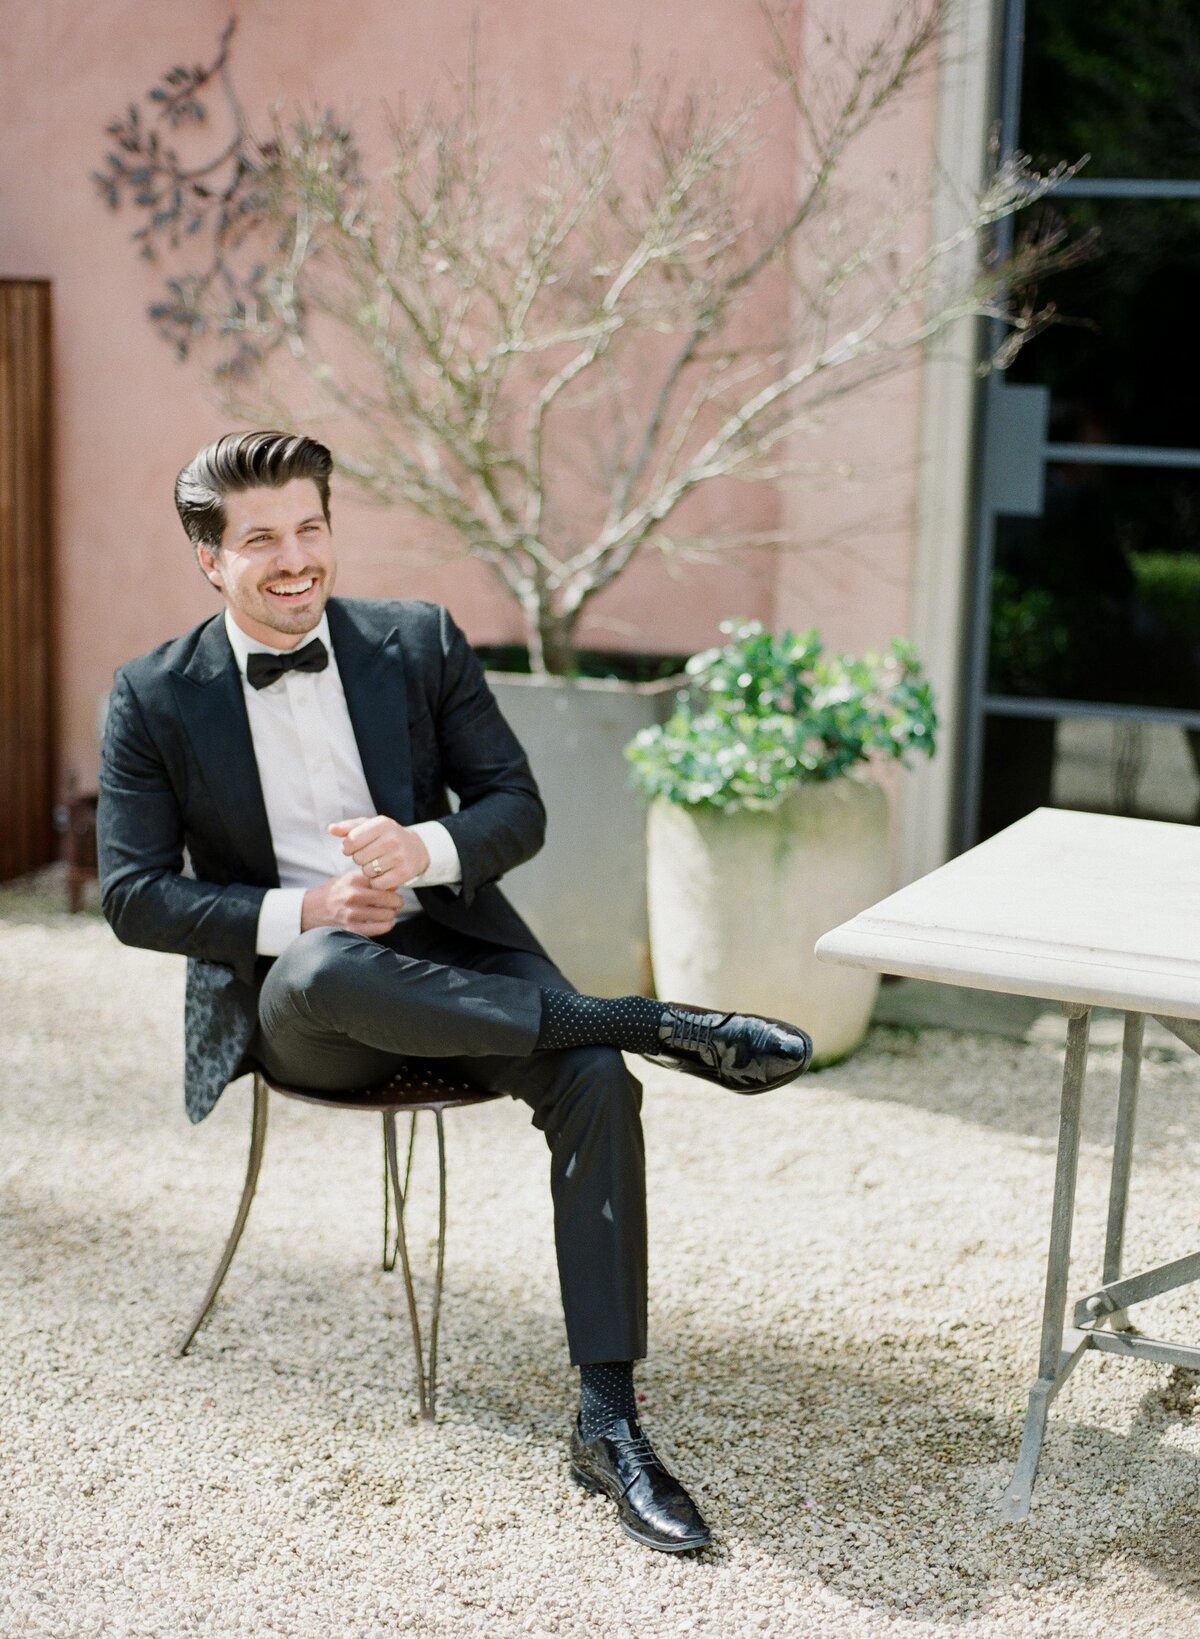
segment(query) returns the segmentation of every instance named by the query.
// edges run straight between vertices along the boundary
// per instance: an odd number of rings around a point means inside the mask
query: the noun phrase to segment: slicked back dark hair
[[[317,487],[326,523],[330,522],[329,493],[333,463],[329,449],[311,438],[274,431],[228,433],[199,452],[177,476],[174,494],[176,507],[192,546],[204,545],[215,551],[220,547],[227,521],[223,498],[227,495],[259,487],[281,487],[296,478],[311,478]]]

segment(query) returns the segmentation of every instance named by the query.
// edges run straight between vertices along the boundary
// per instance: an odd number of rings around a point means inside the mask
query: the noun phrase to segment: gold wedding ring
[[[367,868],[373,877],[378,877],[383,874],[383,867],[380,861],[377,859],[370,862]]]

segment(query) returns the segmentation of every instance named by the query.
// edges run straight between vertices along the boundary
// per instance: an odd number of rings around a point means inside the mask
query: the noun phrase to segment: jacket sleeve
[[[129,680],[118,671],[110,699],[101,760],[97,830],[102,910],[121,942],[201,958],[228,965],[247,983],[253,983],[258,914],[266,889],[245,884],[217,884],[183,876],[185,829],[180,799]]]
[[[545,809],[524,751],[499,709],[476,655],[447,610],[441,609],[439,630],[443,667],[435,721],[442,766],[448,785],[459,796],[459,810],[441,818],[456,847],[462,866],[462,900],[468,906],[475,892],[540,851],[545,835]]]

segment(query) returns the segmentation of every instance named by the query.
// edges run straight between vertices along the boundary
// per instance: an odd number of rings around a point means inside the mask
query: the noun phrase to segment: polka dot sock
[[[542,1022],[535,1047],[553,1050],[592,1045],[607,1045],[632,1053],[656,1052],[659,1048],[658,1026],[666,1010],[663,1003],[642,997],[596,998],[568,991],[542,990]]]
[[[580,1429],[582,1438],[587,1441],[606,1433],[621,1419],[633,1420],[638,1415],[633,1380],[633,1361],[584,1364],[580,1367],[581,1389],[580,1412]]]

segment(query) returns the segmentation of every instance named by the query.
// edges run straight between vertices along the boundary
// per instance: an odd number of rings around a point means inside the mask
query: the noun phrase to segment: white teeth
[[[314,583],[314,578],[310,577],[307,581],[286,586],[280,586],[268,588],[274,595],[291,596],[301,595],[311,589]]]

